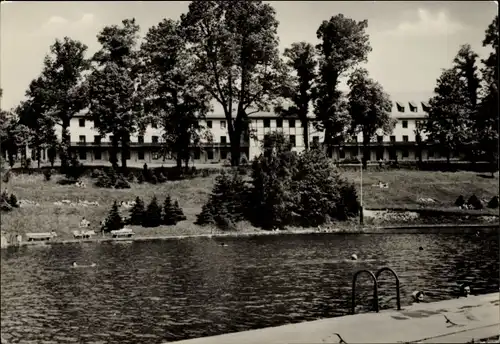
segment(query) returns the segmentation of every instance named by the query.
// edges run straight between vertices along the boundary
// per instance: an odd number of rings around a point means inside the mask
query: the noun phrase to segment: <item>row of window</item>
[[[93,143],[98,144],[102,143],[101,142],[101,136],[95,134]],[[79,143],[86,143],[86,135],[80,135],[79,138]],[[157,136],[152,136],[152,143],[158,143],[159,141],[159,137]],[[144,142],[144,136],[138,136],[138,142],[139,144],[143,144]],[[112,134],[110,137],[110,142],[112,142],[113,138]]]
[[[263,120],[264,128],[270,128],[271,124],[271,119],[265,119]],[[288,122],[290,128],[295,128],[296,126],[296,120],[294,119],[289,119]],[[276,119],[276,127],[278,128],[282,128],[283,126],[283,119]],[[85,127],[87,121],[83,118],[79,118],[79,127]],[[221,119],[220,124],[220,128],[222,129],[226,129],[226,121]],[[207,125],[208,129],[213,127],[213,123],[212,119],[207,121]],[[408,128],[408,121],[403,119],[402,123],[402,127],[404,128]],[[156,129],[158,128],[157,124],[153,122],[152,124],[152,128]],[[416,121],[416,124],[418,124],[418,121]]]

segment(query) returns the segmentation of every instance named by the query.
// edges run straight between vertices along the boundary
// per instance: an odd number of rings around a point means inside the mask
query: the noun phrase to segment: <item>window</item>
[[[409,157],[409,153],[408,149],[403,149],[402,153],[402,157],[404,158],[408,158]]]
[[[264,147],[269,147],[270,144],[269,139],[270,141],[270,136],[268,135],[264,135]]]
[[[395,143],[396,141],[396,137],[393,135],[390,136],[390,141],[391,143]]]
[[[226,136],[222,136],[220,137],[220,141],[222,144],[226,144],[227,142],[227,138]]]
[[[95,150],[94,153],[94,159],[97,160],[101,160],[102,158],[101,150]]]
[[[402,127],[404,128],[408,128],[408,121],[407,120],[403,120],[402,123]]]
[[[84,135],[80,135],[79,138],[79,143],[83,143],[83,145],[86,141],[86,136]]]
[[[213,160],[214,158],[214,154],[212,150],[208,150],[207,153],[207,159],[209,160]]]
[[[278,119],[277,118],[276,123],[277,128],[282,128],[283,126],[283,121],[282,119]]]
[[[199,160],[200,158],[200,154],[201,156],[200,151],[200,149],[195,149],[194,154],[194,158],[195,160]]]
[[[222,150],[220,156],[221,154],[221,160],[226,160],[227,158],[227,151]]]
[[[290,142],[293,148],[294,147],[296,146],[296,136],[294,135],[290,135]]]
[[[383,141],[383,136],[382,135],[378,135],[377,137],[377,141],[378,143],[382,143]]]
[[[319,136],[313,136],[313,144],[318,145],[319,143]]]
[[[356,135],[354,135],[352,139],[353,141],[353,142],[357,143],[358,141],[358,136]]]
[[[153,121],[152,123],[151,121],[151,125],[153,129],[157,129],[158,127],[158,126],[156,122],[157,121]]]
[[[79,152],[79,159],[82,160],[86,160],[87,158],[87,154],[86,150],[82,149]]]
[[[429,148],[428,153],[428,158],[433,158],[434,156],[434,150],[431,148]]]
[[[152,136],[152,143],[158,143],[159,138],[157,137],[159,136]]]
[[[79,120],[79,127],[85,127],[85,119],[81,118]]]
[[[340,149],[339,154],[339,158],[341,159],[345,159],[345,151],[342,149]]]
[[[264,119],[264,126],[265,128],[269,128],[270,126],[270,119]]]
[[[94,143],[99,144],[101,143],[101,137],[99,135],[95,135],[94,138]]]
[[[138,160],[144,160],[144,151],[140,150],[139,152],[138,150]]]
[[[226,121],[220,121],[220,127],[221,129],[225,129],[226,127]]]
[[[130,152],[131,151],[127,150],[124,155],[125,155],[125,159],[128,160],[130,160],[131,156]]]
[[[291,128],[295,128],[295,121],[294,119],[290,119],[289,122],[289,127]]]
[[[207,122],[207,126],[208,128],[212,128],[212,121],[210,120],[208,121]]]
[[[403,135],[403,142],[409,142],[408,136],[407,135]]]
[[[140,135],[142,136],[138,136],[138,142],[139,144],[143,144],[144,142],[144,136]]]

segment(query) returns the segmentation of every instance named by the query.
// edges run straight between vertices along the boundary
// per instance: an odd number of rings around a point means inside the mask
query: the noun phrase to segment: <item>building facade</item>
[[[442,159],[437,150],[427,144],[419,143],[417,132],[417,124],[427,118],[426,110],[429,106],[425,103],[405,102],[394,102],[391,115],[397,121],[391,135],[384,135],[380,130],[370,144],[370,161],[391,160],[403,161],[408,160],[417,160],[420,154],[422,160]],[[241,141],[241,155],[250,160],[262,153],[262,143],[266,135],[275,131],[282,132],[286,138],[290,140],[294,150],[300,152],[304,150],[304,129],[298,118],[282,118],[272,113],[261,112],[250,115],[249,131]],[[108,135],[101,137],[91,121],[82,114],[71,119],[69,131],[71,138],[72,151],[82,163],[105,164],[109,162],[112,137]],[[207,115],[202,124],[210,131],[212,139],[203,141],[200,147],[193,147],[192,162],[200,164],[221,163],[230,158],[230,141],[226,118],[222,115],[212,113]],[[161,155],[162,139],[162,130],[154,125],[149,125],[143,135],[131,135],[130,152],[126,159],[133,163],[163,163],[168,164],[174,162],[174,157]],[[329,154],[332,159],[339,161],[361,160],[363,152],[361,133],[356,136],[348,139],[343,143],[329,148]],[[324,139],[324,133],[317,130],[312,122],[313,116],[308,124],[310,144],[314,142],[322,143]],[[420,133],[421,141],[425,142],[426,134]],[[47,153],[42,151],[42,159],[47,160]],[[35,151],[30,153],[35,159]],[[119,151],[118,160],[122,159]]]

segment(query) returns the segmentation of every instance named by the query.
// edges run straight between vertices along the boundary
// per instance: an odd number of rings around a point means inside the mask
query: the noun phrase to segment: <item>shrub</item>
[[[50,181],[52,176],[52,171],[49,169],[45,169],[43,172],[43,174],[45,178],[46,181]]]
[[[464,195],[460,195],[456,200],[454,204],[458,207],[462,207],[465,203],[465,200],[463,196]]]
[[[20,207],[19,206],[18,201],[16,196],[13,194],[11,194],[9,198],[8,203],[14,208]]]
[[[175,213],[171,199],[170,195],[167,195],[163,205],[163,210],[162,223],[166,225],[174,225],[176,224],[175,219]]]
[[[499,197],[497,196],[493,196],[491,200],[488,202],[487,207],[493,209],[495,209],[499,207]]]
[[[145,209],[144,207],[144,203],[140,197],[136,197],[134,205],[130,211],[130,219],[129,223],[132,225],[142,225],[144,218]]]
[[[151,175],[150,179],[149,180],[150,183],[152,184],[156,184],[158,183],[158,179],[157,179],[156,175]]]
[[[161,225],[162,219],[161,209],[159,205],[158,204],[156,196],[153,196],[152,200],[148,206],[144,215],[143,224],[144,227],[157,227]]]
[[[143,173],[139,173],[137,177],[137,182],[140,184],[144,183],[145,180],[144,179]]]
[[[117,182],[120,175],[117,172],[114,168],[110,168],[106,173],[111,185],[111,187],[115,185],[116,185]]]
[[[116,190],[117,189],[130,189],[131,187],[127,180],[122,176],[118,176],[118,177],[114,186]]]
[[[471,206],[476,210],[483,209],[483,205],[480,200],[479,200],[475,194],[474,194],[468,199],[467,204]]]
[[[48,159],[51,165],[51,167],[54,167],[55,160],[57,155],[57,144],[53,144],[48,148],[47,153]]]
[[[107,173],[102,173],[97,179],[95,186],[101,188],[112,188],[113,186],[113,185]]]
[[[149,169],[147,164],[146,163],[143,165],[143,169],[142,173],[144,178],[144,181],[150,182],[150,180],[153,176],[153,174],[150,169]]]
[[[104,174],[102,170],[94,169],[93,169],[90,174],[91,178],[96,179],[103,175]]]
[[[9,194],[5,191],[3,191],[0,195],[0,210],[6,212],[11,211],[13,208],[11,204],[10,203],[10,199]]]
[[[11,171],[9,169],[3,176],[2,180],[4,183],[8,183],[10,179],[11,175]]]
[[[136,182],[136,178],[134,173],[132,172],[129,173],[127,178],[128,182],[132,183]]]
[[[109,232],[113,230],[118,230],[123,228],[124,226],[124,222],[119,212],[117,203],[115,200],[110,211],[106,219],[104,229],[105,232]]]
[[[84,167],[76,158],[77,157],[72,157],[70,163],[71,164],[67,167],[66,171],[64,171],[66,178],[70,179],[75,180],[79,179],[84,173],[85,172]]]
[[[173,203],[174,217],[175,224],[176,224],[187,219],[183,212],[183,211],[179,204],[177,200]]]
[[[167,179],[164,174],[160,171],[158,174],[157,179],[158,183],[163,183],[167,181]]]
[[[22,168],[27,170],[31,169],[32,165],[32,161],[31,158],[27,158],[22,160]]]
[[[248,165],[248,160],[245,154],[242,154],[242,155],[240,159],[240,164],[241,166],[245,166]]]

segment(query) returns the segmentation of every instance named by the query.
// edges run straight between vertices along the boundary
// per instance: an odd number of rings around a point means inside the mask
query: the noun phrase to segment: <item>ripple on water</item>
[[[410,304],[413,290],[425,290],[429,301],[449,299],[460,283],[470,281],[474,290],[483,293],[498,291],[498,241],[496,236],[479,238],[455,235],[351,235],[347,236],[297,236],[227,239],[229,250],[222,250],[210,240],[191,240],[144,242],[135,242],[128,245],[77,245],[51,246],[44,250],[2,251],[1,332],[10,342],[33,341],[40,343],[97,343],[152,344],[259,328],[341,315],[349,312],[352,275],[359,269],[375,270],[386,265],[392,267],[400,276],[402,305]],[[395,306],[394,283],[391,274],[382,274],[380,284],[380,304],[383,309]],[[358,282],[357,309],[364,311],[370,308],[372,300],[372,282],[361,274]],[[68,269],[72,261],[99,262],[99,269]],[[354,251],[362,258],[355,262],[346,260]],[[425,247],[425,251],[418,251],[419,246]]]

